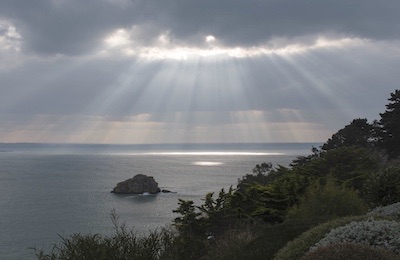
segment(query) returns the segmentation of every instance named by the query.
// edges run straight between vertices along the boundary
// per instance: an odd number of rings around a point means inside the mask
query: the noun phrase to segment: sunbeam
[[[281,142],[318,141],[327,138],[340,118],[350,118],[356,113],[345,95],[355,95],[343,86],[349,79],[341,81],[340,75],[345,72],[341,68],[326,63],[323,57],[363,46],[365,41],[355,38],[344,38],[332,39],[318,37],[308,45],[277,40],[257,47],[225,47],[216,36],[209,34],[204,36],[204,46],[181,46],[167,33],[160,34],[157,41],[145,46],[135,40],[139,32],[137,27],[130,30],[118,29],[104,39],[101,51],[78,62],[73,58],[60,57],[46,61],[51,72],[35,79],[34,88],[25,88],[6,103],[5,107],[16,107],[20,104],[29,104],[37,112],[28,120],[19,123],[19,129],[12,132],[3,127],[1,131],[7,140],[24,140],[44,142],[51,136],[53,142],[114,143],[153,143],[250,142]],[[77,81],[73,78],[79,71],[112,60],[115,66],[108,65],[90,72],[83,81]],[[68,77],[72,80],[59,86],[58,80]],[[54,111],[45,111],[45,103],[54,105]],[[44,103],[34,103],[43,96],[47,97]],[[59,100],[60,94],[65,99]]]

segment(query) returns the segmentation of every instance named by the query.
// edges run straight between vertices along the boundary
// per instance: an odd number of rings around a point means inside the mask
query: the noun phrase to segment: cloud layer
[[[14,23],[19,29],[24,38],[24,48],[35,53],[50,54],[77,55],[92,51],[104,37],[119,29],[134,31],[135,41],[142,45],[154,44],[161,36],[166,34],[178,44],[192,46],[205,46],[204,37],[211,34],[225,47],[246,47],[263,45],[270,42],[273,48],[275,39],[286,41],[293,39],[308,41],[310,36],[331,34],[349,37],[376,39],[396,39],[400,33],[400,29],[394,24],[399,24],[400,20],[398,13],[400,8],[398,1],[385,0],[378,3],[372,0],[342,1],[326,1],[310,0],[304,1],[282,0],[260,0],[241,1],[237,0],[205,1],[190,1],[168,0],[159,1],[127,0],[114,1],[98,0],[78,1],[54,0],[22,1],[4,0],[0,5],[0,15]]]
[[[37,142],[246,142],[322,141],[357,116],[378,119],[390,94],[398,85],[398,68],[400,64],[399,25],[400,1],[296,1],[282,0],[255,1],[191,1],[169,0],[158,1],[100,0],[75,1],[59,0],[17,1],[5,0],[0,3],[0,120],[0,141],[7,142],[31,141]]]

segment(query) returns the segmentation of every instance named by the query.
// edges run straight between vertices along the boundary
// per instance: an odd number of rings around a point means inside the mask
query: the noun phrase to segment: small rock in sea
[[[123,194],[144,194],[142,193],[156,194],[160,192],[161,191],[157,183],[152,176],[147,176],[142,174],[138,174],[131,178],[126,180],[117,184],[117,185],[112,191],[112,193]]]

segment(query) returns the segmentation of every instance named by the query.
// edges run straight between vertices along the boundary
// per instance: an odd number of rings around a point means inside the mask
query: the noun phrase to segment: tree
[[[366,183],[366,186],[364,190],[368,203],[374,206],[384,206],[396,203],[400,201],[400,163],[370,175]]]
[[[357,118],[359,119],[354,119],[351,123],[340,130],[336,133],[322,146],[322,150],[329,150],[334,149],[345,146],[354,146],[366,148],[369,148],[373,146],[375,140],[374,135],[374,126],[368,123],[367,119]]]
[[[299,167],[304,166],[311,162],[313,160],[320,157],[322,150],[317,148],[313,146],[311,150],[312,152],[313,153],[307,156],[299,156],[295,159],[294,159],[290,165],[292,167]]]
[[[293,172],[298,174],[316,179],[324,180],[328,177],[333,178],[343,185],[349,188],[360,189],[362,187],[366,177],[373,172],[379,169],[380,165],[379,157],[376,154],[365,148],[351,146],[347,147],[346,146],[325,151],[305,165],[293,167]]]
[[[265,162],[261,164],[257,164],[253,169],[253,174],[247,174],[240,179],[238,179],[237,191],[241,192],[243,191],[247,188],[245,187],[251,186],[255,184],[258,184],[264,186],[270,183],[281,176],[287,174],[290,170],[284,166],[278,165],[278,168],[274,169],[271,163],[265,163]]]
[[[200,221],[199,220],[201,213],[196,211],[196,207],[193,201],[187,200],[179,199],[178,205],[179,205],[178,209],[177,209],[172,212],[182,215],[174,219],[174,225],[180,233],[180,234],[185,236],[202,235],[204,232]]]
[[[385,149],[390,159],[397,158],[400,154],[400,91],[395,89],[395,93],[391,93],[391,97],[388,99],[390,103],[386,105],[386,111],[380,114],[381,118],[380,123],[381,128],[380,135],[380,143],[382,148]]]

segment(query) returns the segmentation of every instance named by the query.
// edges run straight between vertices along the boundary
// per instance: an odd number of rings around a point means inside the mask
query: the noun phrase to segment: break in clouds
[[[396,1],[244,1],[182,1],[174,0],[152,1],[105,0],[97,1],[73,1],[61,0],[19,1],[5,0],[0,3],[0,117],[3,123],[0,127],[0,141],[101,142],[250,142],[323,141],[335,131],[357,117],[366,117],[370,120],[376,119],[383,110],[390,92],[398,88],[399,42],[400,3]]]

